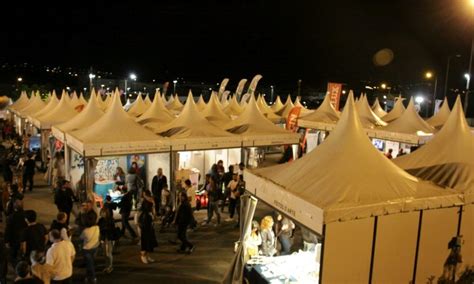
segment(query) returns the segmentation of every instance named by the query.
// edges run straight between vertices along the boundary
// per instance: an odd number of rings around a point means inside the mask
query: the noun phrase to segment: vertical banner
[[[225,80],[224,78],[220,84],[218,94],[219,99],[221,99],[223,94],[225,91],[227,85],[229,81],[228,77],[227,79],[226,77]]]
[[[245,85],[247,81],[247,79],[241,79],[239,83],[236,90],[235,94],[237,95],[237,99],[240,99],[240,95],[241,96]]]
[[[169,85],[169,81],[168,81],[164,83],[163,86],[163,97],[166,97],[166,95]]]
[[[298,127],[297,125],[297,121],[301,111],[301,107],[297,106],[291,109],[286,120],[286,129],[294,133],[296,132]]]
[[[256,91],[257,85],[260,80],[262,77],[262,75],[258,74],[256,75],[255,75],[251,82],[247,91],[250,95],[254,95],[255,91]]]
[[[440,109],[440,107],[443,102],[443,100],[436,99],[435,104],[434,114],[438,113]]]
[[[340,98],[342,90],[342,84],[338,83],[336,83],[328,82],[327,88],[327,92],[328,92],[330,96],[330,100],[332,104],[337,111],[339,111]]]

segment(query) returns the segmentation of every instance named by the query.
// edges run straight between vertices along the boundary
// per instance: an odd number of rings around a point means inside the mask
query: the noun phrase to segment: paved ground
[[[174,238],[175,234],[171,229],[164,233],[157,233],[159,246],[151,256],[155,259],[156,263],[145,265],[140,262],[139,254],[140,246],[131,244],[130,239],[122,239],[114,257],[114,271],[110,274],[101,273],[106,264],[103,256],[99,255],[96,260],[98,283],[129,283],[134,280],[140,283],[156,283],[161,280],[172,280],[172,283],[220,283],[233,257],[233,246],[238,237],[238,229],[234,228],[235,223],[224,223],[219,226],[201,226],[194,232],[189,234],[189,240],[197,246],[193,254],[189,255],[178,254],[176,250],[177,246],[170,244],[168,240]],[[41,179],[39,175],[35,179],[38,185],[32,193],[25,193],[25,209],[32,209],[38,211],[39,221],[49,227],[57,212],[55,208],[50,190]],[[81,259],[80,254],[77,258],[77,264],[74,270],[74,283],[82,283],[86,269],[80,268]],[[205,214],[205,209],[197,212],[197,221],[203,221]],[[4,223],[0,223],[1,231],[4,231]],[[223,219],[227,218],[228,214],[224,212]],[[14,276],[12,271],[10,278]]]

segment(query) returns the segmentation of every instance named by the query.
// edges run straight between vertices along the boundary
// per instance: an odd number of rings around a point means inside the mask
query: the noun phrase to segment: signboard
[[[339,111],[340,98],[342,91],[342,84],[329,82],[327,88],[327,92],[329,93],[330,97],[330,101],[336,110]]]

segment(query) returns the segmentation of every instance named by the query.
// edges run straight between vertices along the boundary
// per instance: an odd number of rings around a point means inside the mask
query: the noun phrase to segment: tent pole
[[[372,283],[373,269],[375,256],[376,242],[377,230],[378,220],[378,216],[375,216],[374,221],[373,238],[372,243],[372,247],[370,264],[369,275],[369,279],[368,284]]]
[[[459,211],[458,224],[457,228],[457,232],[456,236],[460,236],[461,229],[462,219],[463,209],[463,205],[461,205]]]
[[[326,224],[323,224],[322,233],[322,242],[320,260],[319,278],[318,280],[319,284],[322,284],[323,269],[324,257],[325,246],[326,230]]]
[[[416,278],[417,266],[419,250],[420,241],[421,235],[422,224],[423,214],[423,210],[421,210],[420,213],[419,218],[418,231],[417,236],[415,256],[413,273],[412,282],[412,283],[416,283]]]
[[[170,177],[169,184],[170,193],[173,187],[174,189],[174,163],[173,159],[174,157],[172,149],[172,147],[170,147],[170,153],[169,151],[170,156],[169,165],[170,170],[169,173]]]

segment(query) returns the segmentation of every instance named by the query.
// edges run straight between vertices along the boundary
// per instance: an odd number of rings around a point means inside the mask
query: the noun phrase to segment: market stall
[[[380,105],[380,103],[379,101],[377,96],[371,108],[373,111],[378,117],[383,119],[384,116],[388,114],[387,113]]]
[[[395,102],[393,107],[391,111],[386,114],[383,118],[384,121],[388,123],[389,123],[395,120],[401,116],[404,113],[405,109],[404,105],[403,104],[403,99],[400,94],[399,98],[395,98]]]
[[[437,215],[438,220],[437,224],[444,228],[437,228],[436,232],[432,231],[422,232],[432,239],[430,243],[423,247],[424,254],[435,249],[441,243],[445,243],[455,232],[455,236],[462,236],[462,245],[461,249],[463,261],[458,270],[463,271],[474,263],[474,208],[474,137],[471,133],[464,114],[459,95],[451,113],[441,129],[430,141],[411,154],[393,160],[395,164],[412,174],[420,178],[431,181],[442,186],[451,188],[463,194],[466,204],[458,217],[461,222],[458,226],[452,226],[446,227],[445,220],[457,215],[457,210],[451,211],[447,210]],[[432,275],[439,275],[439,268],[443,265],[446,256],[442,253],[419,259],[428,268],[419,273],[417,277],[421,281]]]
[[[319,272],[317,276],[319,283],[379,283],[402,282],[407,283],[414,278],[414,259],[423,243],[416,243],[419,238],[420,214],[452,208],[463,204],[463,198],[451,190],[442,188],[412,176],[396,166],[377,151],[370,143],[359,120],[352,95],[350,95],[338,124],[329,137],[316,149],[302,158],[290,163],[245,172],[248,192],[304,227],[319,235],[322,239],[320,262],[314,257],[312,262]],[[278,269],[283,270],[287,262],[299,262],[303,260],[297,253],[292,260],[290,256]],[[299,277],[291,270],[288,275],[280,276],[279,281],[288,281]],[[230,282],[238,283],[242,271],[233,270]],[[449,252],[445,246],[439,246],[437,249],[445,253]],[[457,224],[457,217],[449,220],[448,224]],[[243,261],[246,257],[236,254],[237,258]],[[241,236],[243,240],[248,231]],[[239,245],[239,252],[244,248]]]
[[[155,128],[161,125],[171,122],[175,117],[172,112],[167,109],[164,104],[159,91],[155,92],[155,98],[151,105],[141,116],[135,120],[142,125],[151,129]]]
[[[276,99],[273,103],[271,107],[272,111],[275,113],[279,112],[284,106],[284,105],[281,101],[279,94]]]
[[[426,122],[430,125],[435,128],[440,129],[448,119],[449,116],[451,111],[450,111],[448,103],[446,96],[438,112],[431,117],[426,120]]]
[[[141,95],[139,94],[137,97],[137,98],[129,109],[127,113],[132,116],[134,117],[138,117],[143,114],[147,110],[149,106],[145,103]]]

